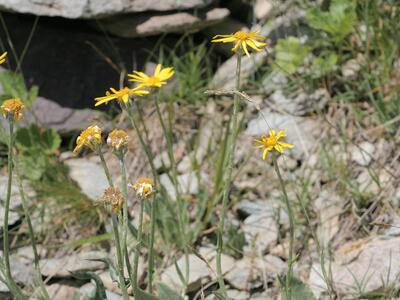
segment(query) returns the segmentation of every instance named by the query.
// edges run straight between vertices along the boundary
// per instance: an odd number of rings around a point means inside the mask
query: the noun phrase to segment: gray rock
[[[278,228],[276,222],[269,211],[265,213],[260,213],[252,215],[245,219],[242,228],[244,232],[247,244],[244,249],[245,253],[246,252],[252,251],[251,245],[254,245],[256,253],[261,253],[265,252],[270,245],[277,240],[278,236]]]
[[[365,293],[376,291],[384,287],[393,286],[393,288],[399,288],[398,274],[400,273],[400,251],[398,246],[400,242],[400,237],[376,237],[369,240],[367,239],[347,243],[335,252],[335,261],[331,264],[332,274],[332,278],[334,282],[335,288],[340,295],[351,295],[359,291],[360,283],[362,283],[362,291]],[[309,283],[313,290],[322,293],[326,288],[326,284],[319,278],[321,274],[320,268],[315,267],[315,274],[311,273],[312,277],[310,277]]]
[[[219,67],[214,76],[211,83],[211,87],[215,89],[228,90],[235,89],[237,57],[234,55],[226,61]],[[262,64],[266,61],[267,57],[267,53],[263,51],[262,52],[254,53],[251,57],[243,56],[241,63],[241,81],[242,85],[246,83],[251,75],[253,75]]]
[[[373,155],[375,151],[375,146],[371,143],[366,141],[364,142],[363,142],[359,145],[355,146],[355,144],[352,148],[351,153],[351,157],[353,161],[362,166],[368,166],[371,161],[373,157]]]
[[[98,0],[94,1],[88,0],[3,0],[0,4],[0,9],[22,13],[26,13],[44,16],[57,16],[69,18],[94,18],[104,16],[133,12],[156,11],[160,11],[177,10],[203,7],[211,3],[213,0],[187,0],[183,1],[171,0],[155,1],[157,0]]]
[[[75,158],[64,161],[69,168],[69,175],[78,185],[81,189],[84,194],[89,198],[94,201],[98,201],[101,197],[105,189],[109,187],[107,179],[103,169],[99,163],[93,161],[86,158]]]
[[[107,252],[95,251],[89,252],[83,252],[76,254],[70,255],[60,258],[55,258],[41,259],[39,263],[40,265],[42,275],[46,276],[61,277],[70,277],[70,273],[80,271],[94,271],[104,269],[105,266],[103,262],[92,260],[95,259],[104,258],[108,256]]]
[[[35,276],[36,276],[34,268],[32,264],[26,264],[22,261],[20,260],[18,256],[13,255],[12,254],[10,258],[11,272],[13,277],[16,282],[16,283],[21,284],[26,286],[30,286],[34,284]],[[5,293],[9,291],[8,287],[2,282],[0,280],[0,292]],[[1,254],[2,256],[2,251]]]
[[[274,70],[264,78],[262,84],[262,91],[267,94],[269,94],[273,92],[278,90],[282,90],[287,84],[288,83],[288,79],[286,75],[282,72],[278,70]]]
[[[90,109],[74,109],[60,106],[60,105],[52,101],[39,96],[32,107],[33,113],[26,111],[24,118],[21,122],[22,125],[35,124],[37,118],[44,127],[56,129],[57,131],[66,132],[80,131],[83,130],[95,122],[99,122],[100,119],[103,124],[107,124],[104,113]]]
[[[274,3],[276,2],[269,0],[256,0],[254,5],[253,10],[254,14],[257,19],[263,20],[267,18],[271,15],[274,8]]]
[[[305,155],[309,155],[314,147],[316,147],[316,138],[321,130],[320,122],[318,120],[311,118],[297,117],[289,115],[272,112],[268,109],[264,109],[258,117],[250,121],[245,132],[245,134],[253,136],[259,136],[262,134],[268,134],[268,130],[271,128],[277,131],[284,129],[286,130],[287,136],[284,140],[295,145],[293,149],[286,151],[287,155],[297,158],[301,158]],[[264,115],[265,119],[261,116]]]
[[[10,209],[9,214],[8,225],[11,226],[15,224],[20,218],[20,216],[16,210],[22,205],[22,200],[20,195],[19,188],[17,182],[17,180],[14,176],[12,183],[11,192]],[[4,228],[3,227],[4,221],[4,205],[7,194],[8,176],[0,176],[0,229]],[[33,197],[36,195],[35,191],[31,188],[27,182],[23,182],[23,187],[26,197]]]
[[[180,12],[165,14],[158,14],[150,13],[138,15],[132,15],[116,16],[102,21],[102,24],[107,31],[118,36],[128,38],[157,35],[166,33],[193,32],[198,31],[204,28],[218,23],[229,15],[229,10],[222,8],[214,8],[200,15],[188,12]]]
[[[326,248],[335,235],[339,232],[339,217],[342,211],[343,200],[333,191],[323,190],[319,196],[316,200],[314,204],[314,209],[318,216],[319,221],[318,224],[317,233],[318,239],[322,247]]]
[[[244,257],[243,259],[236,261],[233,269],[225,275],[225,279],[229,282],[230,286],[234,287],[235,289],[248,291],[248,290],[262,286],[261,278],[262,274],[260,268],[261,267],[259,259],[252,259],[248,257]]]
[[[196,172],[190,172],[185,174],[179,175],[177,179],[179,184],[179,189],[180,193],[187,194],[191,194],[193,195],[198,193],[199,189],[199,180],[203,182],[207,181],[207,176],[205,173],[201,173],[199,179]],[[171,180],[167,174],[162,174],[160,177],[160,182],[172,199],[176,198],[176,189]]]
[[[358,73],[366,62],[366,61],[365,57],[361,54],[359,53],[356,58],[348,60],[343,66],[342,69],[342,74],[345,80],[353,80],[357,78]]]

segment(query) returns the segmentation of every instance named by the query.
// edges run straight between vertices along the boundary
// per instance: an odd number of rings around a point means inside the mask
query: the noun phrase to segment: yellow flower
[[[153,75],[149,76],[142,72],[134,71],[133,74],[128,74],[128,77],[130,77],[129,81],[136,82],[140,83],[139,88],[140,86],[155,87],[159,88],[167,83],[165,82],[174,75],[174,71],[172,67],[162,68],[162,64],[158,64]]]
[[[9,53],[5,52],[0,56],[0,65],[4,63],[6,61],[7,55]]]
[[[106,96],[100,97],[95,98],[96,103],[95,106],[98,106],[102,104],[107,103],[115,99],[122,102],[127,103],[129,100],[131,95],[143,96],[149,93],[148,91],[142,89],[142,86],[138,86],[138,87],[133,89],[126,87],[122,88],[124,89],[117,90],[113,88],[109,88],[111,90],[106,92]]]
[[[154,182],[152,179],[144,177],[141,177],[136,180],[136,181],[131,187],[136,191],[136,195],[140,198],[147,198],[152,194],[155,192],[154,186]]]
[[[1,106],[2,113],[5,118],[8,118],[10,115],[16,121],[22,120],[23,116],[23,115],[22,111],[25,107],[23,103],[19,98],[14,98],[16,99],[11,99],[4,101],[4,102]]]
[[[262,154],[262,159],[265,160],[267,154],[272,151],[274,150],[282,154],[283,153],[285,148],[289,148],[290,149],[294,147],[294,145],[281,141],[278,140],[281,138],[286,137],[286,134],[284,130],[280,130],[277,135],[275,130],[269,130],[269,137],[265,136],[267,135],[262,135],[259,139],[255,139],[255,142],[259,144],[256,145],[257,148],[264,148],[264,150]]]
[[[226,43],[235,43],[234,47],[231,50],[235,52],[240,49],[244,51],[247,56],[250,57],[248,46],[258,52],[263,50],[262,48],[267,44],[261,41],[265,40],[265,37],[258,34],[260,31],[250,32],[239,31],[235,33],[227,35],[217,35],[213,37],[212,42],[217,43],[215,42]]]
[[[110,134],[109,133],[107,140],[107,144],[115,150],[118,151],[122,148],[126,148],[126,147],[128,144],[128,139],[129,137],[127,133],[123,130],[114,129]]]
[[[93,126],[89,126],[88,128],[81,132],[76,141],[76,146],[73,151],[73,154],[76,155],[79,150],[84,146],[88,147],[92,149],[96,146],[101,144],[101,136],[102,132],[100,128],[98,126],[94,125]]]
[[[114,187],[110,187],[105,190],[101,199],[102,200],[104,204],[112,206],[111,207],[111,209],[113,213],[117,214],[121,211],[123,204],[125,200],[121,192],[118,188]]]

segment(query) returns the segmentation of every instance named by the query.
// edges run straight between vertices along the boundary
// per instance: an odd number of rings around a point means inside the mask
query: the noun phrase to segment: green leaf
[[[147,293],[140,289],[136,289],[137,299],[144,300],[161,300],[161,299],[157,297],[153,295]],[[166,299],[162,299],[163,300],[168,300]]]
[[[46,158],[41,153],[36,151],[33,151],[29,153],[22,152],[17,161],[19,165],[20,171],[23,176],[31,180],[38,180],[41,178],[47,167],[47,162]]]
[[[72,275],[74,277],[81,280],[92,280],[94,281],[96,286],[94,295],[89,298],[91,300],[105,300],[107,299],[104,285],[102,281],[98,275],[92,272],[73,272]]]
[[[334,53],[329,53],[328,57],[321,56],[314,59],[311,68],[312,77],[317,78],[324,76],[325,76],[335,70],[336,68],[337,63],[338,59],[337,55]]]
[[[0,72],[0,83],[3,88],[3,94],[8,96],[6,98],[20,98],[24,103],[28,107],[32,107],[33,104],[38,94],[38,86],[33,86],[29,91],[27,88],[24,81],[22,74],[9,71]]]
[[[179,294],[166,285],[162,283],[157,283],[157,290],[158,294],[161,299],[176,300],[184,300]]]
[[[295,73],[298,67],[303,64],[304,60],[309,52],[309,48],[306,46],[301,44],[298,38],[291,36],[286,39],[279,39],[276,48],[275,67],[287,73],[291,74]]]
[[[316,299],[313,294],[309,287],[303,283],[303,282],[296,278],[292,278],[292,300],[316,300]]]
[[[323,11],[319,8],[315,8],[311,9],[307,12],[306,19],[311,27],[315,29],[322,30],[326,32],[331,35],[336,43],[341,42],[353,29],[357,19],[355,8],[355,1],[349,0],[332,0],[329,12]]]
[[[54,154],[58,149],[61,143],[61,138],[57,132],[53,129],[48,129],[44,130],[40,129],[37,125],[34,124],[29,127],[19,129],[16,134],[16,144],[19,149],[26,152],[31,152],[35,149],[40,150],[43,154],[50,155]]]

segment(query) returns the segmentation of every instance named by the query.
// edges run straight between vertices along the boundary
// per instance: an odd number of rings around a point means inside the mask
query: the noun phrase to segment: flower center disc
[[[243,40],[241,41],[248,39],[248,35],[249,36],[247,32],[243,32],[239,31],[240,32],[236,32],[234,35],[235,38],[239,40]]]

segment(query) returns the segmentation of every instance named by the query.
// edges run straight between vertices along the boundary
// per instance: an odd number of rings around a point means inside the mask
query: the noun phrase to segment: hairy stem
[[[134,260],[134,265],[133,269],[134,275],[134,279],[133,286],[135,298],[137,298],[138,280],[138,271],[139,259],[142,241],[143,222],[144,208],[144,199],[140,197],[140,209],[139,222],[137,238],[137,242]]]
[[[285,283],[285,300],[291,300],[292,290],[291,285],[292,281],[293,265],[294,261],[293,260],[293,253],[294,231],[294,217],[292,209],[286,190],[285,183],[284,183],[276,157],[274,157],[273,162],[275,171],[278,177],[286,206],[289,219],[289,242],[288,265],[288,269],[286,278]]]
[[[217,276],[220,290],[224,297],[227,298],[225,285],[222,270],[221,261],[221,257],[223,249],[223,235],[225,224],[225,217],[231,185],[233,165],[234,163],[234,155],[236,143],[236,139],[238,128],[238,123],[239,97],[236,93],[234,96],[234,105],[231,118],[231,122],[227,125],[230,126],[230,133],[228,138],[227,157],[226,166],[225,168],[226,172],[223,190],[221,213],[220,214],[220,220],[218,226],[217,253],[216,260]],[[236,80],[236,90],[240,89],[241,58],[241,53],[237,53],[237,57]]]

